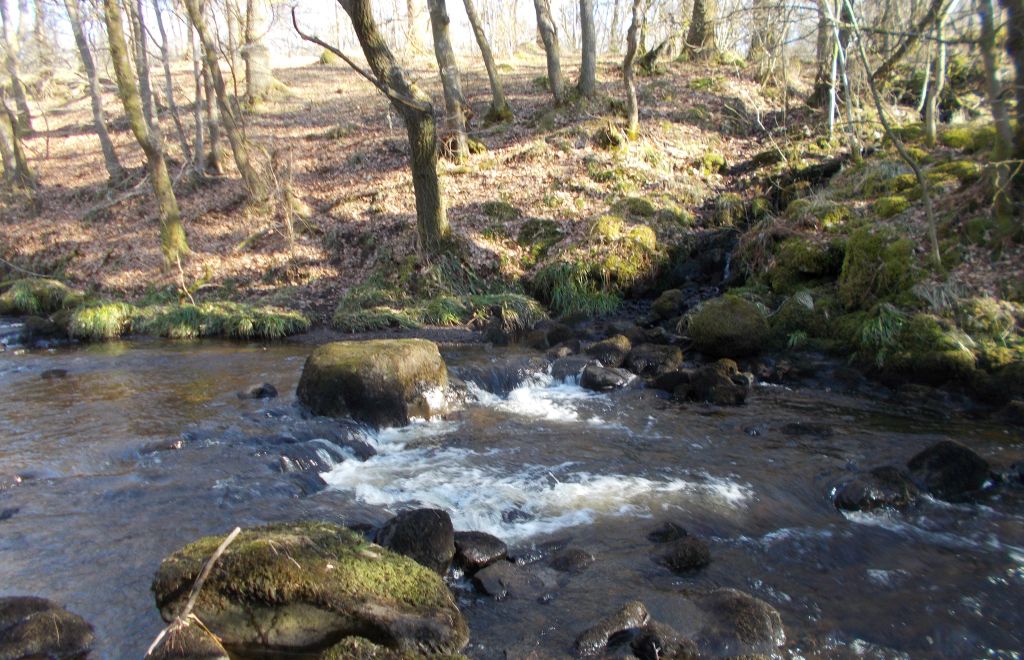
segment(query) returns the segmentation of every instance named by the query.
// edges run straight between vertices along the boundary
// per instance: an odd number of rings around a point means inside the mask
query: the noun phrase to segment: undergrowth
[[[70,336],[91,340],[111,339],[130,334],[141,334],[180,339],[219,337],[239,339],[278,339],[307,330],[311,323],[301,313],[274,307],[260,307],[231,302],[212,302],[173,304],[157,304],[137,306],[121,302],[99,302],[82,306],[71,314],[68,329]]]

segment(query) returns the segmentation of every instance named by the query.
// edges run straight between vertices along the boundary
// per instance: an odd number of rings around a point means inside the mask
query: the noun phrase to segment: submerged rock
[[[686,300],[686,294],[682,291],[678,289],[670,289],[662,292],[654,302],[651,311],[653,316],[659,320],[669,320],[678,317],[683,310]]]
[[[991,473],[988,463],[974,452],[960,444],[945,440],[937,443],[919,453],[909,460],[907,466],[911,476],[921,488],[940,499],[950,501],[962,501],[981,489],[990,477]]]
[[[340,641],[319,656],[320,660],[415,660],[419,658],[428,657],[438,660],[457,660],[464,659],[464,656],[457,654],[431,654],[427,656],[407,651],[398,651],[373,642],[363,637],[351,636]]]
[[[322,439],[316,439],[287,445],[282,448],[279,460],[279,466],[282,472],[305,472],[310,471],[320,473],[328,471],[336,465],[345,461],[347,457],[341,449],[329,441]]]
[[[708,565],[711,560],[710,549],[707,543],[698,537],[686,536],[670,542],[667,548],[659,554],[657,558],[658,562],[673,572],[680,575],[692,573]]]
[[[712,403],[718,405],[740,405],[745,401],[750,389],[750,377],[739,372],[736,364],[732,360],[722,359],[716,362],[702,367],[689,373],[686,381],[675,388],[674,393],[677,399]]]
[[[67,369],[57,368],[44,370],[40,375],[41,379],[46,380],[52,380],[63,379],[67,377],[68,373]]]
[[[607,391],[624,387],[634,378],[633,374],[623,369],[602,367],[591,364],[584,369],[580,378],[580,387],[596,391]]]
[[[89,654],[94,640],[93,628],[84,619],[43,598],[24,596],[0,597],[0,658],[20,659],[41,658],[63,659],[84,658]]]
[[[507,558],[508,547],[505,543],[493,535],[477,531],[459,532],[454,533],[455,554],[455,563],[470,575],[490,565]]]
[[[773,654],[785,641],[785,633],[780,615],[777,610],[767,603],[746,593],[733,589],[721,588],[692,598],[703,613],[703,624],[696,640],[703,653],[718,656],[730,656],[760,654]]]
[[[410,558],[441,575],[446,573],[451,563],[456,551],[454,530],[450,516],[443,510],[422,508],[401,513],[386,522],[376,534],[376,542],[380,545]]]
[[[145,656],[145,660],[230,660],[227,652],[214,635],[200,626],[193,623],[168,634],[163,638],[153,651]]]
[[[758,354],[768,337],[769,329],[766,319],[759,308],[751,302],[735,296],[729,295],[707,301],[694,312],[688,324],[688,333],[700,352],[712,357],[722,357],[735,358]]]
[[[565,381],[571,378],[579,378],[586,367],[590,365],[597,366],[597,362],[592,358],[581,356],[567,356],[556,359],[551,366],[551,375],[557,381]]]
[[[650,616],[642,601],[631,601],[615,613],[602,619],[577,636],[574,646],[578,654],[584,656],[597,656],[603,653],[612,637],[627,630],[644,627],[650,620]]]
[[[571,547],[560,551],[553,556],[549,563],[552,568],[561,572],[578,572],[585,569],[595,562],[595,557],[591,554],[579,548]]]
[[[695,660],[700,657],[699,649],[693,641],[685,637],[669,626],[652,620],[646,625],[638,630],[630,643],[630,648],[635,656],[643,660]]]
[[[242,392],[238,392],[237,396],[241,399],[253,399],[255,400],[276,398],[278,395],[278,391],[274,385],[269,383],[261,383],[263,384],[254,385]]]
[[[688,536],[687,530],[677,523],[670,521],[665,521],[653,530],[647,536],[648,540],[653,543],[666,543],[679,540]]]
[[[886,466],[876,468],[842,483],[835,489],[834,504],[838,509],[852,511],[868,511],[883,507],[901,508],[910,504],[918,495],[918,489],[905,472],[895,467]]]
[[[408,424],[412,417],[429,418],[443,412],[444,392],[448,384],[447,369],[434,342],[418,339],[334,342],[318,347],[306,361],[297,389],[299,400],[315,414],[331,416],[350,416],[377,426],[399,426]]]
[[[441,577],[408,558],[368,542],[349,529],[330,524],[309,522],[271,525],[243,531],[218,560],[217,566],[199,593],[194,612],[232,654],[244,655],[267,651],[284,654],[306,652],[325,647],[344,636],[371,634],[393,650],[424,654],[458,652],[468,641],[468,628]],[[205,537],[181,549],[162,562],[152,585],[160,615],[169,622],[180,612],[201,569],[223,539],[219,537]]]
[[[596,343],[586,349],[586,354],[600,361],[603,366],[608,367],[618,367],[623,364],[632,347],[629,339],[625,336],[620,334]]]
[[[507,561],[501,560],[477,572],[472,578],[473,584],[479,592],[493,597],[497,600],[503,600],[507,598],[526,599],[542,599],[557,587],[557,574],[549,568],[536,565],[523,566]]]

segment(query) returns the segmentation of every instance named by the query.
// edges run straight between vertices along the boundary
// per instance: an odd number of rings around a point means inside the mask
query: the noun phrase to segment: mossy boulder
[[[194,612],[234,656],[268,652],[300,654],[319,651],[349,636],[365,637],[394,651],[424,655],[457,652],[468,642],[468,628],[446,585],[437,574],[407,558],[370,543],[351,530],[331,524],[310,522],[272,525],[244,530],[222,555],[198,596]],[[219,537],[205,537],[187,546],[161,562],[152,587],[161,616],[168,622],[179,614],[201,569],[223,539]]]
[[[899,195],[894,195],[878,198],[871,207],[880,218],[889,218],[904,212],[911,207],[910,201],[905,196]]]
[[[827,276],[833,276],[839,273],[842,262],[842,251],[838,247],[827,244],[816,243],[800,237],[786,239],[779,247],[773,267],[769,273],[769,277],[773,291],[786,294],[804,287],[807,282]]]
[[[56,280],[41,278],[29,278],[15,281],[0,295],[0,315],[47,315],[62,310],[76,307],[84,302],[83,294]]]
[[[523,223],[517,235],[517,243],[526,250],[531,261],[535,262],[545,257],[552,246],[561,241],[565,235],[558,223],[551,220],[532,218]]]
[[[321,65],[328,66],[340,64],[342,63],[342,59],[333,52],[324,48],[317,62]]]
[[[721,153],[715,152],[707,152],[702,157],[700,161],[700,167],[702,172],[706,174],[711,174],[724,173],[727,169],[727,163],[726,159]]]
[[[774,655],[785,642],[786,637],[780,613],[765,601],[744,592],[728,588],[720,588],[692,599],[703,612],[703,627],[694,639],[703,652],[713,657],[753,656],[761,654]]]
[[[615,335],[613,337],[597,342],[586,349],[586,354],[598,360],[606,367],[617,367],[621,366],[632,349],[631,341],[625,335]]]
[[[728,227],[736,226],[742,224],[746,217],[746,205],[744,200],[739,194],[733,193],[724,193],[716,199],[714,205],[713,222],[715,226]]]
[[[506,202],[498,200],[494,200],[483,203],[482,210],[487,217],[500,221],[505,222],[517,219],[520,215],[519,209]]]
[[[172,631],[165,635],[151,652],[145,656],[144,660],[230,660],[227,651],[216,637],[203,627],[192,622],[191,624]]]
[[[777,344],[785,344],[794,333],[803,333],[810,337],[825,337],[828,333],[828,315],[824,305],[818,303],[810,291],[803,290],[798,292],[786,299],[776,312],[771,316],[770,323],[773,337]]]
[[[986,150],[990,150],[994,147],[997,135],[994,125],[990,123],[983,124],[968,124],[949,127],[939,133],[939,142],[945,146],[971,153]]]
[[[845,256],[839,281],[838,293],[840,300],[847,309],[866,309],[882,298],[894,295],[909,288],[915,282],[913,244],[909,239],[898,238],[892,230],[880,229],[874,231],[869,227],[863,227],[852,234],[846,244]]]
[[[735,296],[726,295],[722,297],[705,302],[694,312],[689,321],[688,332],[698,350],[703,354],[714,357],[743,357],[759,353],[768,337],[769,329],[766,319],[759,308],[753,303]]]
[[[633,217],[652,218],[657,214],[658,210],[649,200],[641,197],[627,197],[612,205],[611,210],[615,213],[624,216]]]
[[[428,418],[443,412],[444,392],[448,383],[446,366],[434,342],[420,339],[333,342],[319,347],[306,360],[297,390],[299,400],[317,415],[348,416],[378,426],[406,425],[414,417]]]
[[[53,658],[58,659],[84,658],[89,655],[94,639],[92,626],[78,616],[43,598],[24,596],[0,597],[0,658],[7,659]]]
[[[681,289],[669,289],[662,292],[652,305],[652,312],[658,319],[667,320],[677,317],[681,313],[687,297]]]
[[[958,330],[946,320],[926,313],[919,313],[911,316],[902,324],[895,343],[884,360],[883,369],[889,376],[937,385],[952,381],[969,382],[976,368],[976,357],[972,350],[972,342],[968,336]]]
[[[405,651],[398,651],[375,643],[363,637],[352,636],[344,639],[326,651],[320,656],[321,660],[416,660],[425,657],[421,654]],[[433,660],[465,660],[465,656],[458,654],[435,654],[428,655]]]
[[[971,183],[980,179],[982,172],[982,168],[980,164],[971,160],[956,160],[938,165],[931,169],[929,174],[934,173],[945,175],[949,175],[953,177],[963,184]]]

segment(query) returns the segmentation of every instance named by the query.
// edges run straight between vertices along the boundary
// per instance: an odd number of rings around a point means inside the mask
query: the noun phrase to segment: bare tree
[[[1013,156],[1017,160],[1024,161],[1024,0],[1000,0],[1000,4],[1006,9],[1008,15],[1006,49],[1012,61],[1015,70],[1016,80],[1015,88],[1017,123]],[[1019,176],[1015,178],[1019,191],[1016,197],[1024,199],[1024,176]]]
[[[1014,136],[1004,95],[1004,85],[1002,80],[996,47],[997,34],[995,9],[993,0],[978,0],[977,7],[981,29],[979,45],[986,73],[988,95],[996,131],[995,145],[990,159],[994,192],[994,208],[997,215],[1004,221],[1012,212],[1012,203],[1010,194],[1011,170],[1009,160],[1013,151]]]
[[[464,0],[466,12],[474,33],[475,38],[481,53],[488,76],[492,95],[491,105],[485,117],[485,122],[494,123],[505,121],[512,118],[512,112],[505,97],[503,87],[499,77],[492,52],[481,22],[474,5],[473,0]]]
[[[412,177],[416,201],[418,234],[421,247],[430,253],[442,250],[450,232],[444,199],[437,173],[438,150],[433,107],[428,96],[407,78],[385,41],[373,17],[370,0],[337,0],[350,18],[370,69],[366,72],[340,50],[315,36],[306,34],[300,29],[293,9],[292,14],[293,24],[300,37],[329,50],[342,59],[380,90],[390,101],[393,108],[403,119],[406,126],[410,145]]]
[[[620,50],[619,38],[621,26],[621,0],[614,0],[612,9],[612,13],[609,28],[608,52],[612,54],[618,54]]]
[[[35,186],[35,178],[30,169],[23,148],[21,138],[21,130],[17,123],[17,116],[8,106],[5,93],[0,89],[0,156],[2,156],[3,174],[3,181],[5,185],[17,188],[31,188]]]
[[[408,51],[412,53],[419,53],[424,51],[424,47],[419,28],[420,22],[420,11],[418,7],[417,0],[406,0],[406,46]]]
[[[594,16],[594,0],[580,0],[579,6],[580,16],[582,52],[581,66],[577,88],[578,92],[584,98],[590,99],[596,95],[596,73],[597,39]]]
[[[274,80],[270,65],[270,52],[262,41],[267,30],[264,0],[247,0],[244,27],[244,45],[240,51],[245,64],[246,103],[251,107],[267,99],[273,88]]]
[[[184,229],[160,142],[155,140],[143,114],[141,97],[131,67],[122,21],[121,10],[116,0],[103,0],[103,12],[107,30],[112,65],[117,79],[119,94],[132,131],[145,155],[151,183],[154,191],[161,228],[161,246],[166,264],[180,263],[180,259],[189,252]]]
[[[178,138],[182,156],[187,161],[193,161],[192,150],[187,140],[175,98],[171,68],[171,59],[167,33],[165,29],[159,0],[151,0],[161,40],[159,47],[165,80],[165,95]]]
[[[552,93],[557,104],[563,103],[565,99],[564,84],[561,71],[560,58],[560,50],[557,32],[552,16],[549,0],[534,0],[538,29],[546,53],[549,89]]]
[[[462,91],[458,67],[449,37],[449,18],[444,0],[427,0],[433,38],[435,55],[439,68],[446,108],[446,126],[452,141],[451,152],[456,162],[461,162],[468,158],[468,141],[466,133],[466,117],[468,106]]]
[[[627,34],[627,46],[623,66],[624,83],[627,97],[627,134],[632,140],[637,136],[639,125],[639,118],[638,103],[635,82],[634,61],[638,46],[638,34],[640,18],[640,7],[643,0],[633,0],[632,7],[631,21]]]
[[[250,199],[256,202],[265,202],[269,197],[270,192],[266,180],[258,171],[250,156],[248,142],[244,133],[239,108],[228,95],[226,87],[218,62],[218,52],[217,45],[207,26],[200,0],[184,0],[191,22],[199,36],[207,68],[217,100],[221,124],[230,143],[235,162],[243,180]]]
[[[17,34],[13,25],[9,9],[8,0],[0,0],[0,43],[3,47],[4,53],[4,64],[8,74],[17,110],[17,125],[23,131],[32,131],[32,120],[25,90],[19,71],[19,45],[22,40],[21,35]]]
[[[94,129],[99,139],[106,169],[111,183],[116,184],[124,179],[125,173],[117,155],[107,129],[102,102],[97,71],[83,28],[79,9],[78,0],[64,0],[76,46],[88,81]]]

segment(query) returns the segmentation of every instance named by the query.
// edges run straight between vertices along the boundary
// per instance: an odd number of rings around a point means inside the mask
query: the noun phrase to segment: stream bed
[[[681,591],[722,586],[746,591],[778,608],[788,634],[783,654],[790,657],[1021,657],[1024,638],[1024,487],[1004,484],[976,504],[950,504],[927,498],[904,512],[840,513],[830,502],[832,488],[857,470],[904,463],[938,440],[951,439],[973,448],[998,471],[1024,459],[1024,438],[1018,430],[958,415],[940,402],[911,402],[866,381],[832,378],[825,360],[818,376],[790,386],[757,384],[745,405],[733,408],[678,403],[653,390],[633,389],[598,395],[547,374],[540,353],[482,348],[441,349],[452,373],[468,383],[468,401],[448,419],[377,432],[332,420],[310,418],[295,404],[295,387],[310,346],[149,340],[0,354],[0,595],[37,595],[56,600],[95,625],[99,658],[139,658],[162,626],[148,587],[161,559],[199,537],[272,521],[318,519],[365,528],[381,524],[397,511],[424,505],[448,510],[457,530],[482,530],[499,536],[524,561],[570,545],[594,555],[593,565],[499,601],[476,593],[465,579],[451,582],[472,634],[466,655],[481,658],[568,656],[577,633],[630,600],[640,599],[658,621],[676,622]],[[697,573],[679,577],[657,563],[648,533],[664,521],[675,521],[710,544],[712,563]],[[279,398],[245,400],[236,394],[263,381],[275,385]]]

